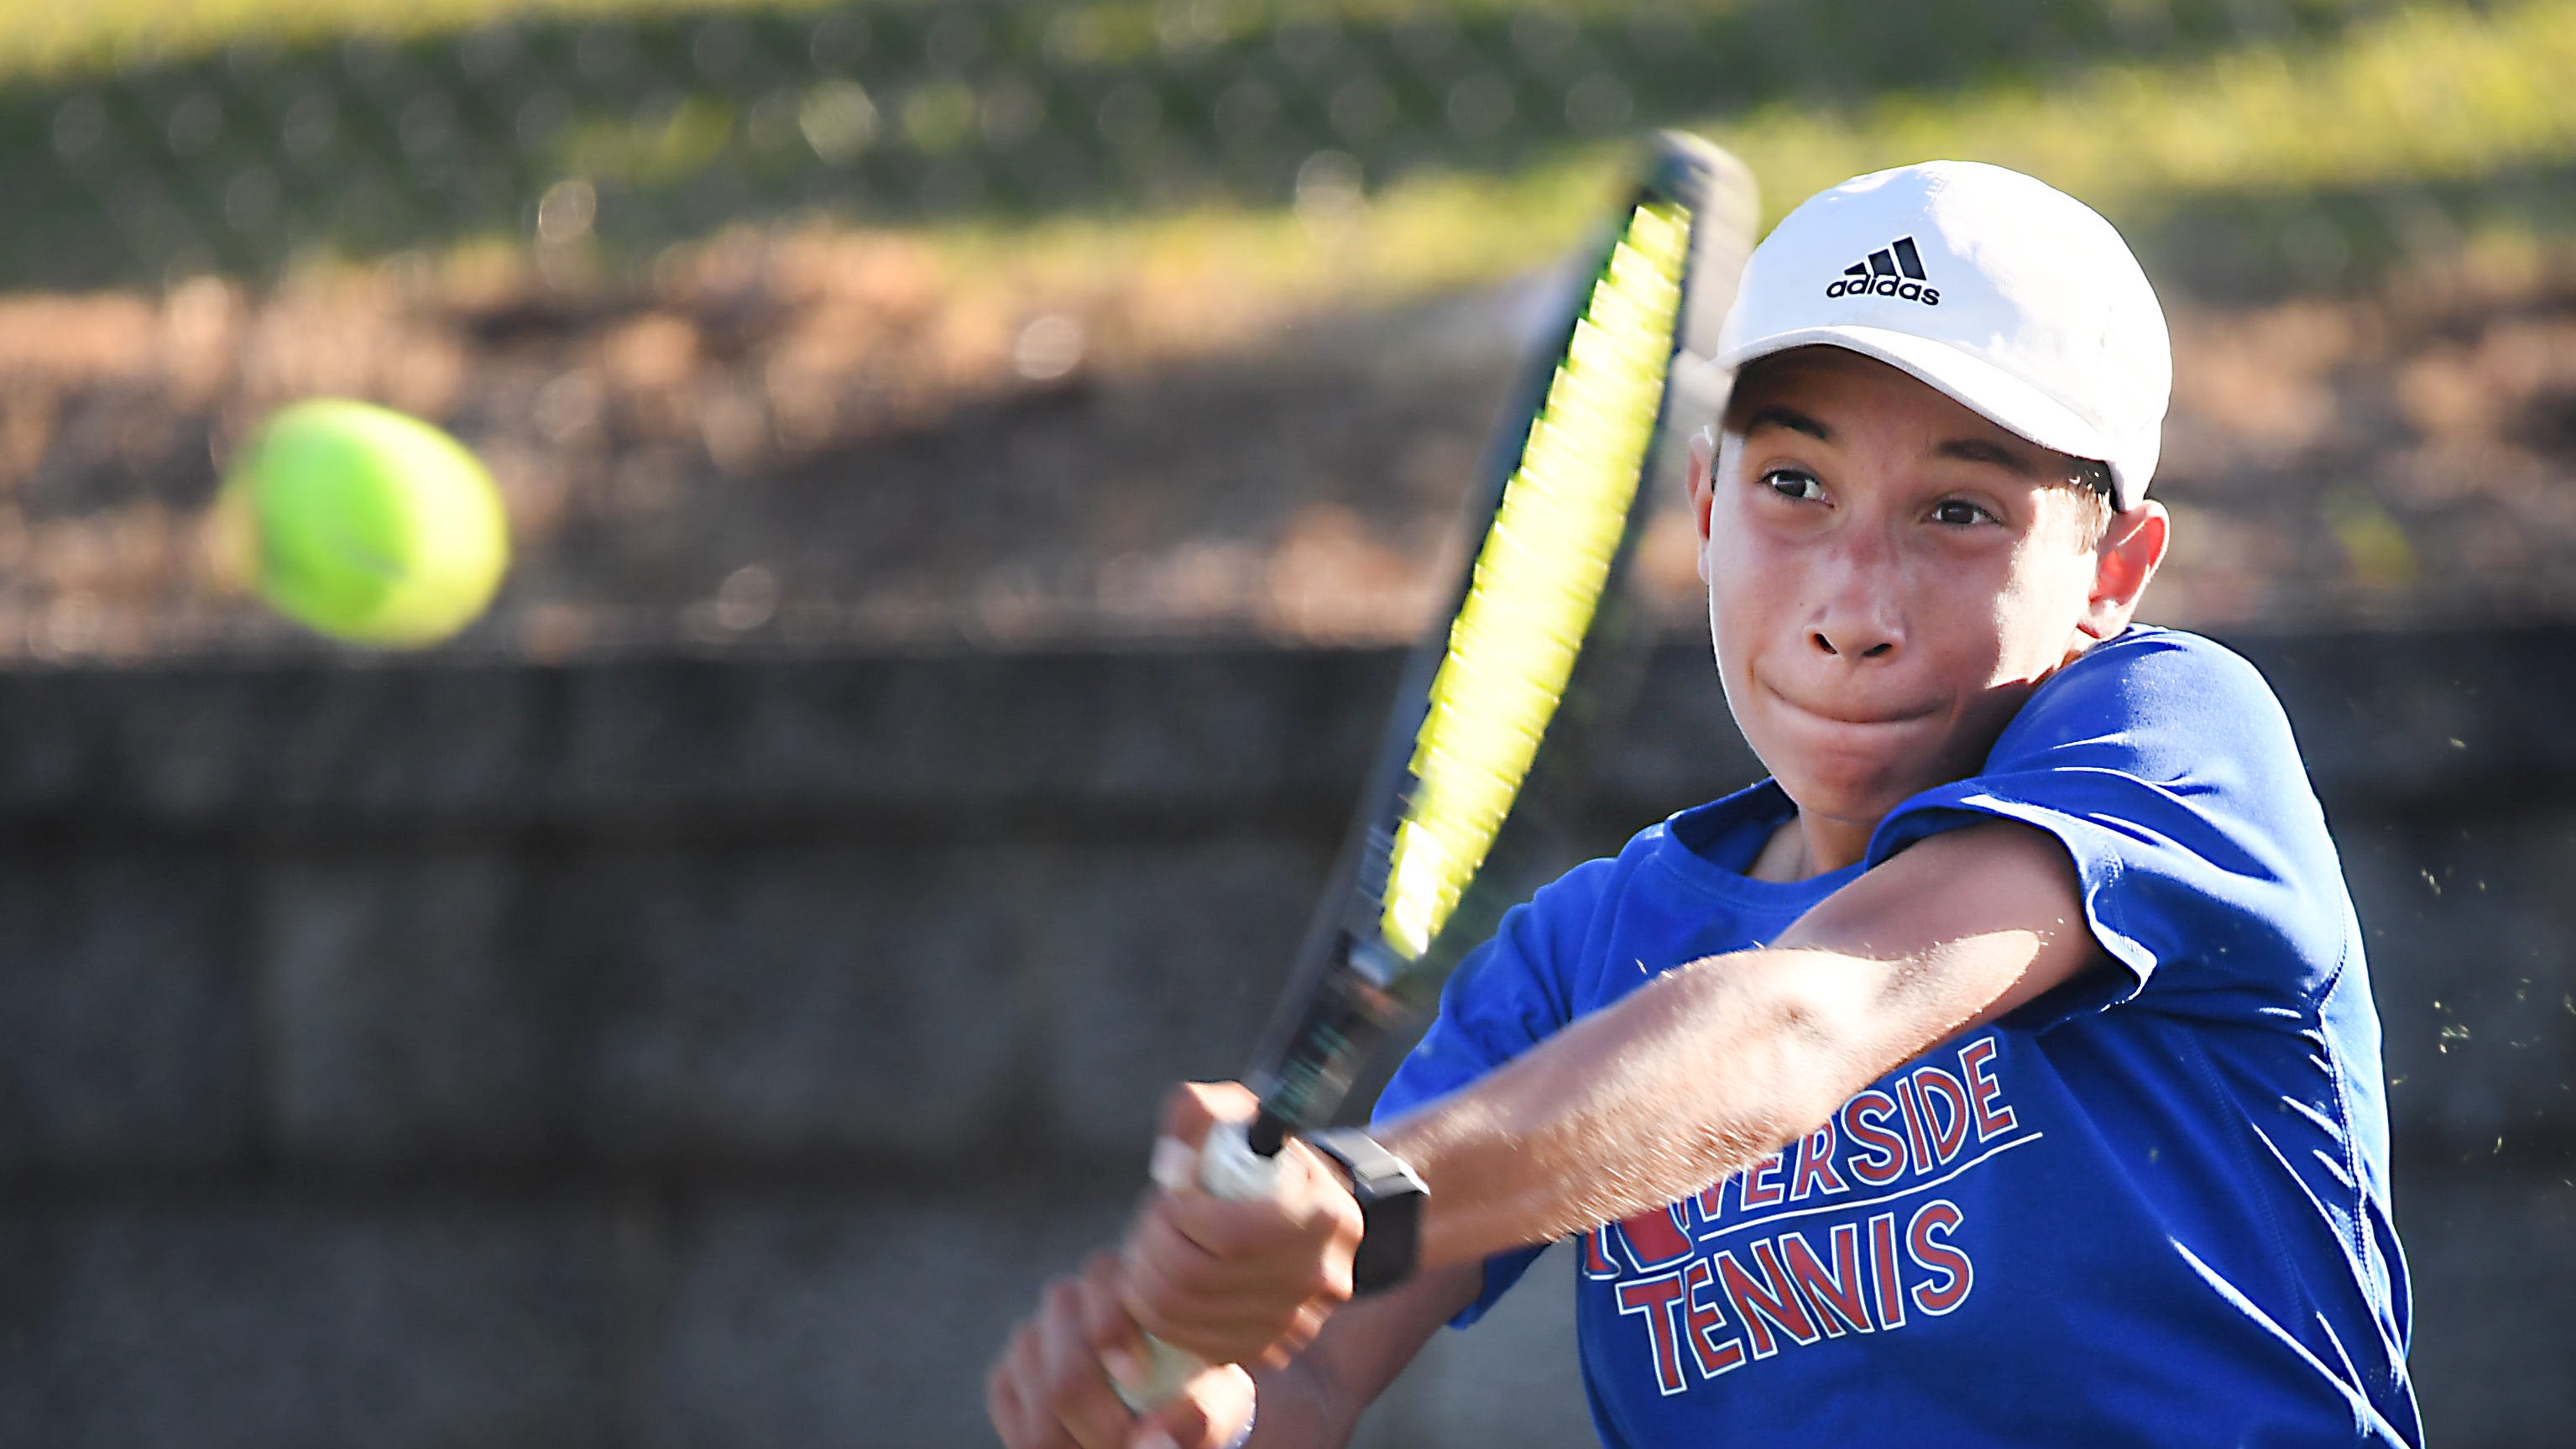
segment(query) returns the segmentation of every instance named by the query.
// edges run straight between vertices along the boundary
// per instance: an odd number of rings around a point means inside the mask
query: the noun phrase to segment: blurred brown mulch
[[[608,648],[780,646],[858,648],[1203,635],[1360,642],[1410,637],[1454,554],[1453,514],[1549,278],[1374,313],[1303,309],[1226,285],[1223,269],[1075,285],[975,275],[902,236],[740,233],[673,255],[645,276],[614,285],[558,276],[504,255],[305,274],[262,296],[204,279],[162,293],[0,297],[0,657],[102,658],[312,648],[312,641],[220,584],[198,537],[222,459],[269,408],[304,395],[366,396],[443,423],[484,454],[508,497],[520,556],[500,602],[462,646],[550,657]],[[2158,492],[2179,518],[2176,551],[2148,612],[2173,623],[2264,627],[2576,616],[2576,259],[2484,256],[2419,268],[2367,294],[2226,310],[2175,304],[2178,388]],[[1646,539],[1639,587],[1678,626],[1695,615],[1687,524],[1667,509]]]

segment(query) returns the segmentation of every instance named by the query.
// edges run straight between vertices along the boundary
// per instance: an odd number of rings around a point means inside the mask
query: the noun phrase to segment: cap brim
[[[2108,437],[2065,405],[2021,379],[1968,352],[1942,342],[1890,330],[1854,325],[1829,325],[1794,330],[1763,337],[1727,350],[1715,361],[1732,371],[1760,358],[1804,346],[1833,346],[1862,354],[1904,371],[2021,438],[2070,456],[2105,462],[2112,474],[2115,508],[2131,507],[2131,489]]]

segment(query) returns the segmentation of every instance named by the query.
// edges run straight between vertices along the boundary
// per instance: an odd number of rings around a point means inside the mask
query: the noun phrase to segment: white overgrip
[[[1150,1171],[1156,1184],[1171,1193],[1186,1190],[1194,1176],[1200,1188],[1221,1199],[1244,1201],[1275,1195],[1280,1171],[1277,1160],[1252,1151],[1244,1124],[1219,1124],[1212,1128],[1203,1147],[1195,1155],[1187,1145],[1169,1137],[1156,1140]],[[1132,1412],[1143,1414],[1175,1397],[1189,1381],[1210,1367],[1194,1355],[1148,1334],[1145,1338],[1146,1359],[1137,1378],[1124,1378],[1113,1368],[1110,1373],[1113,1389]]]

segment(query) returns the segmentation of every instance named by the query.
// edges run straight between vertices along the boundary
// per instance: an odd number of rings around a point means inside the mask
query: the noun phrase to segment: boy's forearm
[[[1254,1425],[1243,1449],[1341,1449],[1347,1443],[1362,1405],[1347,1404],[1302,1356],[1276,1369],[1255,1373],[1256,1405]]]
[[[1781,945],[1705,959],[1662,974],[1613,1007],[1576,1022],[1476,1085],[1409,1115],[1376,1135],[1423,1176],[1430,1190],[1422,1224],[1421,1263],[1477,1262],[1498,1251],[1554,1239],[1686,1197],[1809,1131],[1874,1078],[1958,1031],[2067,980],[2099,955],[2083,925],[2069,865],[2052,841],[2020,826],[1973,827],[1925,842],[1845,888],[1783,937]]]
[[[1245,1449],[1338,1449],[1348,1441],[1361,1415],[1418,1353],[1430,1335],[1472,1301],[1482,1282],[1481,1265],[1472,1263],[1425,1271],[1387,1293],[1356,1302],[1334,1316],[1308,1350],[1279,1368],[1255,1372],[1257,1407],[1254,1431]]]
[[[1773,949],[1712,958],[1667,973],[1609,1010],[1582,1020],[1481,1083],[1402,1119],[1377,1135],[1422,1175],[1431,1190],[1422,1225],[1421,1261],[1427,1266],[1476,1261],[1509,1248],[1548,1241],[1687,1196],[1805,1132],[1882,1068],[1856,1049],[1858,1001],[1885,967],[1818,952]]]

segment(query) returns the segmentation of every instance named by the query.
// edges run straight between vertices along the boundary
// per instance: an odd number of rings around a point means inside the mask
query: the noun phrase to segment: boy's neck
[[[1777,882],[1794,882],[1843,868],[1862,859],[1875,824],[1865,827],[1852,822],[1818,819],[1798,810],[1775,830],[1747,872],[1753,879]]]

